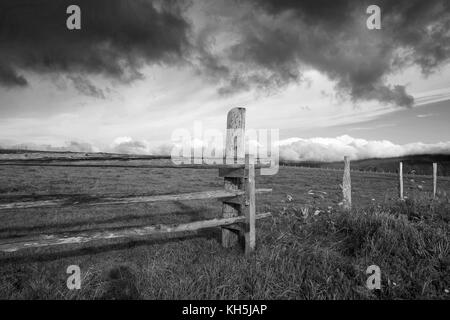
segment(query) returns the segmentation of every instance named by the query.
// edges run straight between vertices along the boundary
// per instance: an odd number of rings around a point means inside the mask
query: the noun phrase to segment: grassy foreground
[[[130,243],[117,254],[87,249],[79,255],[26,263],[3,263],[0,284],[0,297],[4,299],[18,298],[35,299],[276,299],[449,299],[450,281],[450,220],[448,199],[436,201],[424,198],[383,205],[375,205],[348,213],[338,210],[318,214],[289,202],[270,219],[259,222],[257,242],[259,246],[255,254],[245,258],[237,248],[229,250],[222,249],[214,234],[207,233],[202,237],[187,237],[180,240],[148,245],[144,242]],[[65,268],[72,263],[80,264],[82,272],[82,290],[67,290]],[[374,264],[381,268],[382,287],[379,292],[366,289],[366,268]]]

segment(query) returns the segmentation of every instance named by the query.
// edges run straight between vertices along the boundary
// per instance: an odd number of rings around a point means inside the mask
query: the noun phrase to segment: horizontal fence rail
[[[110,157],[106,156],[88,157],[52,156],[33,158],[34,157],[20,158],[14,158],[8,157],[0,158],[0,163],[5,162],[20,162],[24,163],[29,162],[38,162],[42,163],[51,162],[74,162],[81,161],[79,162],[90,161],[144,161],[165,160],[188,161],[192,162],[197,161],[204,162],[209,161],[213,161],[225,163],[236,162],[245,162],[245,157],[204,157],[206,156],[198,157],[172,156],[136,156],[130,155],[128,156],[114,156]],[[271,161],[275,159],[268,157],[259,157],[255,156],[255,161]]]
[[[18,162],[41,162],[43,163],[51,161],[62,161],[66,162],[77,161],[116,161],[159,160],[169,160],[171,156],[162,156],[140,155],[125,155],[103,154],[104,155],[95,154],[86,156],[82,156],[76,153],[73,155],[70,153],[61,153],[65,155],[61,156],[57,155],[53,152],[51,156],[47,156],[33,157],[33,154],[41,154],[46,152],[32,151],[21,151],[22,153],[17,152],[16,155],[19,155],[11,159],[11,153],[7,158],[4,154],[0,153],[0,163],[5,162],[13,161]],[[24,154],[27,156],[22,156]]]
[[[10,161],[8,162],[0,162],[0,166],[15,166],[28,167],[26,166],[35,167],[66,167],[89,168],[130,168],[153,169],[211,169],[234,168],[244,168],[246,164],[241,164],[237,163],[233,164],[182,164],[178,165],[172,164],[163,165],[157,164],[152,164],[144,165],[146,164],[136,165],[114,164],[91,164],[79,163],[81,164],[73,163],[53,163],[27,162],[22,162]],[[268,168],[271,166],[268,164],[255,164],[255,169],[264,168]]]
[[[246,193],[241,190],[230,191],[224,190],[214,190],[212,191],[205,191],[189,193],[144,196],[126,197],[105,197],[71,196],[55,199],[36,201],[25,201],[5,203],[0,203],[0,210],[36,208],[45,207],[59,207],[79,205],[91,206],[145,203],[168,201],[178,201],[197,200],[216,199],[231,198],[244,195]],[[271,192],[273,189],[256,189],[256,194]]]
[[[245,216],[238,216],[236,217],[226,218],[206,220],[181,224],[163,225],[152,225],[140,227],[125,228],[118,230],[94,231],[79,233],[66,233],[46,235],[41,235],[34,237],[22,238],[0,239],[0,252],[14,252],[22,249],[69,244],[78,244],[95,241],[131,237],[138,237],[188,231],[194,231],[202,229],[224,226],[239,223],[243,223],[247,220]],[[255,219],[260,219],[270,217],[272,213],[260,213],[255,216]]]
[[[279,165],[283,167],[300,168],[300,169],[309,170],[313,171],[313,170],[330,172],[344,172],[344,168],[338,168],[316,167],[306,166],[301,164],[297,165],[287,164],[280,163]],[[398,175],[398,172],[382,171],[361,170],[359,169],[351,169],[350,172],[355,174],[359,174],[377,176],[391,176],[397,179]],[[403,176],[409,178],[432,178],[429,174],[405,173],[403,173]],[[438,177],[443,180],[450,181],[450,176],[443,175]]]

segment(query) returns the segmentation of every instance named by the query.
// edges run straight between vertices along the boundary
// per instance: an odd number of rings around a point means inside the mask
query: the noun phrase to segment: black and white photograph
[[[0,0],[0,300],[145,300],[156,307],[160,301],[174,318],[259,318],[277,314],[276,301],[345,300],[450,300],[450,1],[446,0],[51,0]]]

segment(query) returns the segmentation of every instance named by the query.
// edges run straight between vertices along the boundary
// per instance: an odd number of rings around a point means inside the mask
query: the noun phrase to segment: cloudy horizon
[[[325,137],[304,138],[294,137],[278,141],[280,160],[297,161],[307,161],[330,162],[340,161],[346,156],[353,160],[361,160],[375,158],[388,158],[419,155],[450,155],[450,141],[434,143],[427,143],[417,142],[400,145],[387,140],[367,140],[345,135],[333,138]],[[0,147],[5,149],[39,151],[60,152],[105,153],[140,155],[170,156],[175,143],[163,143],[157,144],[144,140],[135,140],[130,137],[117,137],[110,145],[101,147],[95,146],[85,142],[70,141],[60,146],[28,144],[27,143]],[[195,140],[195,144],[205,147],[209,144],[204,140]]]
[[[75,1],[81,9],[81,30],[68,30],[66,8],[73,2],[44,0],[37,2],[5,0],[0,6],[0,148],[21,148],[56,151],[107,152],[153,154],[169,154],[172,131],[181,128],[192,129],[194,121],[202,121],[206,128],[224,130],[226,114],[233,107],[247,107],[247,127],[252,128],[277,128],[280,132],[282,159],[337,161],[345,153],[355,159],[426,153],[450,153],[450,84],[450,2],[442,0],[420,1],[335,1],[331,4],[323,1],[234,1],[232,6],[226,0],[202,1],[105,1]],[[368,30],[366,7],[376,3],[381,9],[381,30]]]

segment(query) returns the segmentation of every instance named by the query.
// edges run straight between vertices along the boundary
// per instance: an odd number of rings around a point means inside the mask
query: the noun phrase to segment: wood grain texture
[[[433,163],[433,198],[437,197],[436,196],[437,190],[437,163]]]
[[[404,200],[403,187],[403,164],[401,161],[399,164],[399,196],[400,200]]]
[[[343,196],[343,207],[346,211],[351,209],[352,202],[351,195],[351,184],[350,165],[350,161],[349,159],[346,155],[344,158],[344,167],[343,182],[342,186]]]
[[[147,196],[125,197],[107,197],[69,196],[58,199],[43,200],[37,201],[24,201],[5,203],[0,203],[0,210],[21,209],[47,207],[59,207],[81,205],[88,206],[111,205],[117,205],[141,203],[146,203],[166,201],[185,201],[196,200],[219,199],[238,197],[244,195],[246,191],[240,190],[214,190],[210,191],[205,191],[189,193],[156,195]],[[264,193],[271,192],[271,189],[258,189],[255,193]]]
[[[245,108],[234,108],[229,111],[227,117],[227,131],[225,151],[224,155],[228,164],[236,164],[240,158],[244,159],[245,135],[244,137],[245,123]],[[242,204],[230,203],[224,202],[222,206],[222,214],[223,218],[228,218],[242,215]],[[222,231],[222,243],[223,247],[228,248],[237,244],[239,239],[239,233],[224,228]],[[224,186],[225,190],[232,192],[243,189],[243,177],[224,177]]]
[[[240,216],[236,217],[199,221],[181,224],[165,225],[155,225],[139,227],[127,228],[115,230],[92,231],[80,233],[66,233],[46,235],[42,235],[35,237],[0,239],[0,252],[14,252],[22,249],[71,244],[78,244],[101,240],[115,239],[120,238],[133,238],[179,232],[191,231],[245,222],[246,217]],[[270,217],[272,213],[262,213],[257,215],[255,219],[260,219]]]
[[[253,155],[246,154],[246,169],[248,177],[247,176],[246,195],[246,202],[245,215],[246,219],[245,238],[245,254],[248,255],[252,253],[255,249],[256,241],[256,232],[255,219],[256,211],[255,188],[255,174],[254,159]]]
[[[179,164],[181,165],[173,164],[167,164],[162,165],[152,164],[145,165],[145,164],[136,165],[130,164],[110,164],[94,163],[90,164],[82,163],[69,163],[57,162],[53,163],[33,162],[32,161],[28,162],[6,161],[8,162],[1,162],[0,166],[10,166],[33,167],[65,167],[88,168],[131,168],[154,169],[227,169],[236,168],[234,169],[244,168],[244,164],[238,164],[240,163],[232,164]],[[258,165],[259,168],[268,167],[268,165],[261,164],[263,165]]]

